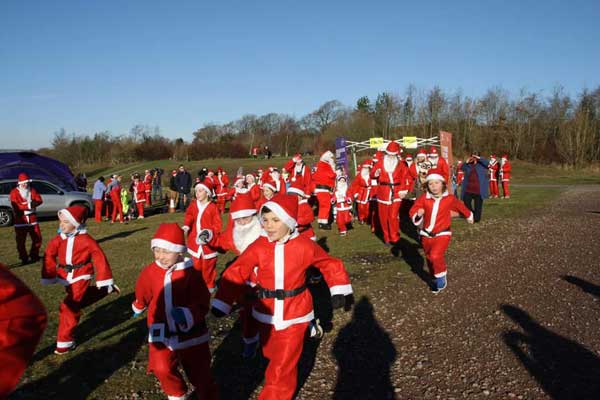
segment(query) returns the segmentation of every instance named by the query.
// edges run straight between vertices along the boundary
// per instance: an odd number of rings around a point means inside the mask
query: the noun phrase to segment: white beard
[[[339,182],[337,185],[337,192],[342,193],[345,195],[347,191],[348,186],[347,183],[345,183]]]
[[[31,193],[30,188],[24,189],[23,189],[20,187],[18,187],[18,190],[22,198],[28,201],[31,201]]]
[[[439,159],[439,157],[435,157],[433,158],[428,158],[428,160],[434,168],[435,167],[436,167],[438,163]]]
[[[396,156],[385,155],[384,158],[384,170],[388,173],[392,173],[396,168],[398,164],[398,157]]]
[[[370,177],[370,173],[369,169],[363,168],[361,171],[361,176],[366,182]]]
[[[280,177],[280,174],[278,172],[275,172],[271,173],[271,175],[272,178],[275,182],[279,181]]]
[[[254,216],[251,222],[245,225],[241,225],[235,224],[233,230],[233,241],[236,248],[240,253],[240,254],[251,244],[259,237],[262,231],[262,228],[256,216]]]
[[[410,167],[413,163],[413,161],[406,161],[407,165]]]

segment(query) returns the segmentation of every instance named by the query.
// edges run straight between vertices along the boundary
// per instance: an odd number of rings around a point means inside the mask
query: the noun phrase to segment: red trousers
[[[402,203],[398,201],[389,205],[381,203],[378,203],[378,211],[379,221],[382,231],[385,244],[386,243],[396,243],[400,238],[399,229],[400,231],[399,216],[399,211]]]
[[[112,216],[111,221],[114,222],[116,221],[116,217],[119,216],[120,220],[120,222],[124,222],[123,215],[123,209],[122,204],[120,198],[117,198],[117,196],[112,196],[111,194],[111,197],[113,205]]]
[[[498,183],[497,181],[490,181],[490,197],[498,197],[499,194]]]
[[[100,200],[95,199],[94,201],[95,221],[100,222],[102,222],[102,212],[104,201],[100,199]]]
[[[502,181],[503,197],[510,197],[509,181]]]
[[[318,202],[318,224],[329,224],[329,219],[331,208],[331,194],[327,192],[320,192],[315,194]]]
[[[151,196],[151,192],[150,190],[146,190],[145,193],[145,197],[146,203],[150,206],[152,205]]]
[[[217,257],[209,259],[205,259],[201,257],[201,258],[192,257],[193,263],[195,269],[201,272],[206,285],[209,290],[214,290],[216,286],[216,282],[217,270],[216,272]]]
[[[107,292],[106,288],[99,289],[95,286],[91,286],[89,280],[82,280],[65,287],[66,295],[59,307],[59,321],[57,343],[57,348],[67,348],[72,346],[74,337],[73,333],[74,329],[78,323],[81,316],[81,310],[86,307],[93,304],[106,296]]]
[[[359,221],[365,223],[365,222],[369,223],[369,215],[370,203],[368,200],[366,204],[356,203],[357,204],[358,218]]]
[[[297,386],[298,363],[302,352],[305,335],[306,330],[308,326],[308,322],[305,323],[295,324],[283,330],[276,331],[272,325],[259,323],[260,337],[264,357],[270,360],[265,373],[265,381],[264,386],[258,397],[259,400],[291,400]]]
[[[181,365],[189,381],[195,387],[196,397],[199,400],[216,400],[218,397],[218,389],[213,379],[210,366],[211,356],[208,343],[204,343],[183,349],[177,350],[171,350],[161,343],[149,343],[149,357],[148,372],[154,374],[160,382],[162,389],[167,396],[179,397],[183,400],[187,390],[187,386],[183,377],[179,371],[177,366]]]
[[[138,218],[141,217],[143,218],[144,216],[144,202],[136,202],[136,205],[138,213]]]
[[[375,233],[378,228],[379,221],[378,212],[378,205],[379,203],[375,200],[370,200],[369,205],[369,222],[371,226],[371,233]]]
[[[336,214],[336,221],[338,228],[339,233],[343,233],[347,232],[347,224],[351,223],[352,222],[352,218],[350,212],[350,210],[338,210]]]
[[[225,211],[226,205],[226,197],[225,195],[221,196],[222,195],[217,195],[216,204],[218,210],[222,215]]]
[[[40,229],[39,224],[30,226],[14,227],[15,231],[16,243],[18,253],[21,260],[27,259],[28,257],[26,246],[26,240],[28,234],[32,241],[30,250],[29,257],[35,258],[39,258],[39,253],[42,243],[42,238]]]
[[[110,218],[111,217],[112,209],[112,201],[106,201],[104,202],[105,210],[105,216],[106,218]]]
[[[447,266],[444,255],[449,245],[451,239],[451,235],[444,235],[431,238],[421,236],[421,243],[424,250],[429,270],[434,277],[442,277],[446,275],[447,271]]]

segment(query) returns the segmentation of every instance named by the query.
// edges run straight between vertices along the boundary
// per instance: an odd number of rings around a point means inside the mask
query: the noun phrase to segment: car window
[[[41,195],[48,194],[58,194],[62,193],[59,190],[52,186],[44,182],[34,181],[30,185],[37,190]]]
[[[16,183],[9,182],[5,182],[0,184],[0,195],[9,195],[11,191],[15,186],[16,188]]]

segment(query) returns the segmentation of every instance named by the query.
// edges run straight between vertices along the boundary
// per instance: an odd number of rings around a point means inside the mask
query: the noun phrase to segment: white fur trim
[[[230,214],[230,215],[232,219],[236,219],[246,217],[251,216],[256,214],[256,209],[244,209],[237,211]]]
[[[428,182],[431,180],[439,180],[445,182],[445,178],[441,175],[439,174],[435,174],[435,173],[433,174],[428,174],[425,181]]]
[[[437,274],[434,274],[435,279],[436,278],[440,278],[443,277],[447,275],[447,271],[442,272]]]
[[[331,295],[331,296],[338,295],[348,295],[352,293],[353,293],[352,287],[350,283],[345,285],[339,285],[333,286],[329,288]]]
[[[278,192],[277,187],[274,186],[270,183],[263,183],[263,188],[266,187],[270,189],[274,192]]]
[[[262,323],[274,325],[275,330],[279,331],[287,328],[292,325],[301,323],[305,322],[309,322],[314,319],[314,311],[312,310],[304,316],[289,320],[281,320],[272,315],[260,313],[256,309],[252,309],[252,314],[255,319]]]
[[[187,394],[186,394],[182,396],[176,396],[168,395],[167,399],[170,400],[186,400],[187,398]]]
[[[197,191],[199,187],[208,193],[209,196],[213,195],[212,194],[212,190],[207,187],[207,186],[202,183],[201,183],[196,184],[194,188],[196,192]]]
[[[473,222],[474,220],[474,215],[472,211],[470,215],[467,219],[468,221]]]
[[[228,304],[218,299],[214,298],[213,300],[212,298],[211,306],[221,311],[226,314],[229,314],[231,311],[231,306]]]
[[[290,193],[296,194],[301,196],[304,197],[305,195],[304,191],[298,188],[293,187],[289,187],[291,188],[287,189],[287,192]]]
[[[184,245],[176,244],[163,239],[162,239],[155,238],[151,240],[151,248],[157,247],[168,250],[169,251],[179,253],[185,253],[186,251],[186,246]]]
[[[133,302],[132,304],[132,310],[137,314],[139,314],[145,311],[146,309],[146,307],[145,307],[141,309],[137,308],[134,304]]]
[[[63,342],[57,341],[56,343],[56,347],[62,349],[69,348],[73,346],[74,344],[74,342],[72,341]]]
[[[277,203],[272,201],[267,201],[261,208],[260,213],[262,219],[262,210],[266,207],[268,208],[278,216],[291,230],[295,229],[297,225],[297,221],[293,218]]]
[[[80,224],[67,209],[62,209],[58,211],[58,216],[60,217],[61,214],[65,214],[63,215],[68,219],[71,224],[77,228]]]
[[[416,213],[415,213],[412,218],[413,224],[416,226],[418,226],[422,224],[423,220],[423,216],[420,216]]]
[[[96,287],[100,288],[102,287],[111,286],[109,285],[114,285],[114,280],[112,279],[106,279],[108,280],[96,281]]]

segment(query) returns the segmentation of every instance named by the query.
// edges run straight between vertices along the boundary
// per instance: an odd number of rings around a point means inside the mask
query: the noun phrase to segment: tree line
[[[600,87],[593,90],[585,89],[575,97],[568,95],[560,86],[547,95],[522,89],[516,96],[499,87],[492,88],[479,97],[464,96],[461,91],[446,92],[437,85],[428,90],[420,90],[410,84],[403,93],[382,92],[374,100],[366,96],[359,98],[353,106],[347,106],[336,100],[327,101],[315,110],[300,118],[288,114],[271,113],[262,116],[248,115],[224,124],[209,123],[193,132],[193,140],[169,139],[162,135],[159,127],[136,125],[125,135],[116,136],[107,131],[91,135],[69,134],[63,129],[55,133],[51,147],[39,150],[76,168],[91,164],[123,163],[147,160],[170,159],[185,161],[212,158],[248,156],[254,147],[269,147],[273,153],[285,156],[298,152],[307,153],[318,153],[326,149],[333,149],[335,137],[342,136],[350,140],[360,141],[373,137],[395,138],[406,136],[433,137],[441,130],[453,132],[453,153],[459,157],[476,150],[485,154],[507,152],[511,158],[544,163],[559,163],[578,168],[600,161]]]

